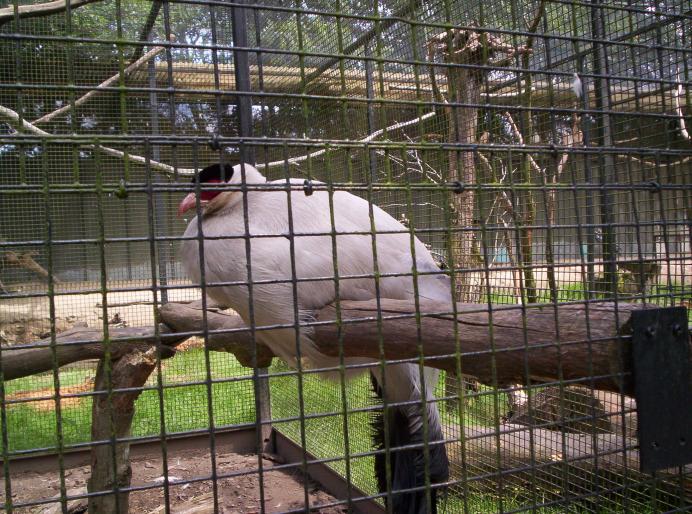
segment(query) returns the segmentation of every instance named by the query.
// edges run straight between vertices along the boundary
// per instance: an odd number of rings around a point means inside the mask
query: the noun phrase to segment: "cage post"
[[[151,134],[155,136],[159,135],[159,125],[158,102],[156,90],[156,80],[155,59],[151,58],[148,63],[149,97],[150,110]],[[158,193],[153,190],[154,223],[155,238],[157,233],[169,234],[168,230],[165,209],[165,204],[162,197],[165,193]],[[161,250],[159,244],[156,244],[160,301],[164,304],[168,302],[167,275],[167,257]],[[152,144],[151,149],[152,153],[152,157],[156,162],[161,160],[159,144]]]
[[[373,72],[372,61],[369,59],[372,55],[370,41],[366,42],[364,49],[366,58],[365,63],[366,95],[367,99],[371,100],[375,97],[375,93],[373,79]],[[372,102],[367,102],[367,126],[368,134],[374,133],[376,129],[375,110]],[[369,157],[369,169],[372,182],[376,181],[377,168],[376,161],[376,151],[371,149]]]
[[[580,262],[586,264],[586,295],[588,299],[594,298],[595,284],[594,247],[595,242],[594,221],[594,209],[593,194],[591,188],[584,191],[584,207],[585,226],[584,230],[586,237],[585,243],[581,236],[578,237]],[[588,148],[591,143],[591,117],[588,113],[589,107],[589,90],[584,80],[582,80],[582,109],[581,120],[582,144],[584,148]],[[585,152],[583,155],[584,181],[590,184],[592,183],[592,166],[590,154]],[[581,76],[584,70],[584,60],[580,57],[578,68]],[[572,177],[576,184],[577,177]],[[575,201],[579,202],[578,195]]]
[[[248,52],[244,50],[235,50],[236,47],[247,48],[248,44],[246,11],[245,7],[233,6],[232,11],[232,26],[234,71],[236,91],[246,93],[251,91],[249,60]],[[242,139],[253,136],[251,96],[245,94],[237,95],[238,134]],[[254,165],[255,161],[253,148],[241,145],[239,149],[240,161]],[[246,0],[239,0],[236,4],[245,4]]]
[[[256,387],[255,391],[258,408],[256,415],[260,424],[261,440],[264,444],[267,451],[272,451],[271,444],[271,425],[267,422],[271,421],[271,405],[268,368],[255,368],[255,375]],[[236,92],[251,92],[250,70],[248,52],[243,50],[233,50]],[[237,104],[238,131],[241,138],[251,137],[253,133],[252,114],[252,101],[250,95],[237,95]],[[232,27],[233,47],[248,47],[246,7],[234,6],[232,10]],[[255,161],[254,148],[241,144],[239,148],[239,161],[254,165]],[[247,0],[239,0],[237,4],[245,4]]]
[[[598,112],[597,139],[599,146],[611,148],[613,144],[610,115],[611,105],[609,81],[604,76],[609,74],[609,70],[605,45],[598,41],[606,39],[601,5],[603,0],[592,0],[591,14],[592,30],[594,40],[593,47],[594,87],[596,108]],[[611,192],[605,187],[600,190],[600,215],[602,227],[602,254],[603,270],[602,289],[608,290],[613,295],[617,294],[616,257],[616,246],[614,228],[613,201]],[[599,168],[599,178],[601,185],[606,186],[613,183],[614,157],[612,153],[606,152],[600,155]]]

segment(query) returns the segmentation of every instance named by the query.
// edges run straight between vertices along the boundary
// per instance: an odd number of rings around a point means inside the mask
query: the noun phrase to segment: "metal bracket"
[[[632,356],[634,387],[637,410],[641,471],[648,472],[692,463],[692,390],[690,368],[690,339],[686,307],[673,307],[634,311],[631,318],[633,334]]]

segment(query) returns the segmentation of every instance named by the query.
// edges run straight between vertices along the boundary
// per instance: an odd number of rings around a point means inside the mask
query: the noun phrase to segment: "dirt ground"
[[[211,471],[209,451],[200,450],[186,450],[184,455],[169,456],[168,465],[169,480],[183,483],[169,486],[169,499],[172,512],[176,514],[208,514],[214,513],[212,485],[211,480],[184,483],[190,479],[208,477]],[[232,453],[218,453],[216,469],[218,474],[225,474],[247,471],[251,474],[217,480],[219,510],[221,514],[250,514],[260,512],[258,462],[256,455],[243,455]],[[140,514],[157,514],[165,512],[161,461],[141,457],[132,459],[132,486],[139,486],[157,484],[157,488],[130,493],[130,512]],[[267,471],[263,478],[265,494],[264,510],[270,514],[304,508],[304,482],[298,471]],[[13,502],[24,502],[54,498],[59,495],[59,477],[57,471],[50,472],[30,471],[12,477]],[[343,506],[320,506],[336,502],[335,498],[317,487],[315,483],[308,481],[308,489],[311,512],[323,514],[341,514],[348,510]],[[66,470],[65,477],[68,495],[84,494],[89,473],[89,466],[84,466]],[[37,506],[20,508],[12,511],[18,514],[57,514],[62,512],[60,504],[56,502]],[[86,499],[70,501],[71,513],[85,512]],[[263,459],[263,466],[266,471],[277,464],[267,459]],[[4,502],[4,495],[0,495],[0,502]]]

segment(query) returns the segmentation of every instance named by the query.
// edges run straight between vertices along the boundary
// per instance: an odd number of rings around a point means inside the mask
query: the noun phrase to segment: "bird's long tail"
[[[386,397],[388,402],[400,402],[418,400],[414,404],[403,406],[393,406],[378,414],[373,421],[373,437],[376,448],[384,450],[386,441],[389,449],[388,453],[381,452],[375,455],[375,471],[380,493],[391,491],[392,512],[399,514],[436,514],[438,492],[437,488],[429,488],[429,497],[426,490],[426,461],[431,484],[447,481],[449,474],[449,465],[444,444],[436,443],[443,440],[439,414],[435,403],[427,403],[427,452],[424,446],[423,408],[420,402],[420,384],[417,365],[387,366],[385,378],[387,392]],[[372,384],[378,397],[384,398],[381,381],[376,374],[371,374]],[[433,388],[438,374],[435,370],[429,370],[426,382],[429,388]],[[399,448],[413,445],[418,447],[403,450]],[[385,416],[388,436],[388,442],[385,437]],[[417,487],[417,491],[397,492]],[[387,473],[387,458],[389,462],[389,484]],[[427,396],[432,399],[432,391],[428,390]]]

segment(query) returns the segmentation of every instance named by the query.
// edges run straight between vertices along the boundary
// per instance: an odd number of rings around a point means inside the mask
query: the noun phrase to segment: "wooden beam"
[[[171,79],[177,95],[193,95],[200,98],[211,97],[216,89],[214,65],[188,62],[173,62]],[[673,106],[678,92],[673,84],[662,93],[659,87],[649,92],[639,90],[638,100],[634,95],[634,88],[626,86],[610,86],[611,102],[614,109],[621,112],[651,111],[660,112],[663,105]],[[432,86],[428,74],[421,74],[417,77],[412,73],[388,72],[379,77],[375,77],[375,82],[383,85],[383,93],[378,87],[376,93],[384,100],[420,100],[421,95],[425,98],[432,98]],[[342,90],[342,77],[339,69],[330,69],[315,77],[309,86],[308,93],[340,98],[344,93],[350,97],[367,98],[365,71],[352,69],[344,72],[343,79],[345,91]],[[262,66],[263,91],[269,93],[300,94],[303,90],[303,76],[310,75],[317,68],[305,68],[302,75],[300,66]],[[532,85],[532,98],[535,106],[549,107],[553,101],[555,107],[574,108],[575,98],[569,79],[563,84],[551,84],[545,80],[533,80]],[[523,98],[514,82],[503,87],[508,81],[490,80],[486,88],[494,92],[481,94],[482,102],[505,105],[520,105]],[[234,66],[229,64],[218,64],[220,91],[235,91]],[[148,70],[135,70],[128,78],[128,85],[132,87],[147,87],[149,79]],[[168,83],[168,63],[160,62],[154,66],[158,83]],[[252,90],[260,93],[259,68],[251,65],[250,69]],[[446,94],[446,80],[438,80],[441,92]],[[589,98],[595,98],[593,91],[589,91]],[[597,107],[592,99],[591,109]],[[207,91],[195,93],[195,89]]]

